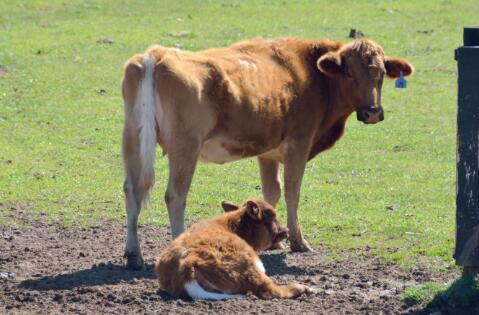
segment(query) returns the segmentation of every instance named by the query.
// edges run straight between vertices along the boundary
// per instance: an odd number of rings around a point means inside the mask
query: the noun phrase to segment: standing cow
[[[371,40],[358,39],[346,44],[325,40],[306,40],[290,39],[268,40],[257,39],[238,43],[230,47],[191,52],[157,46],[150,47],[145,54],[132,57],[126,64],[123,82],[123,95],[125,107],[125,123],[123,133],[123,155],[126,173],[124,188],[126,198],[127,226],[128,232],[125,251],[128,268],[138,269],[144,265],[137,235],[137,222],[141,207],[154,183],[154,166],[156,143],[161,146],[169,161],[169,178],[165,198],[174,239],[184,231],[184,214],[187,196],[198,159],[220,164],[254,156],[258,156],[263,194],[266,201],[275,206],[280,196],[279,162],[284,164],[284,185],[291,250],[296,251],[310,251],[309,247],[300,230],[297,214],[301,183],[306,163],[319,153],[331,147],[342,136],[346,119],[356,110],[358,120],[368,124],[380,122],[384,117],[381,101],[381,91],[384,75],[393,78],[410,75],[413,71],[412,65],[401,59],[385,56],[382,48]]]

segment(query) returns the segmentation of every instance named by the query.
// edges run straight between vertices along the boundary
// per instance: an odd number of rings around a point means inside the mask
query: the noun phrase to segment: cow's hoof
[[[291,242],[290,247],[292,252],[312,252],[313,250],[308,244],[306,241],[301,242],[303,243],[297,242]]]
[[[284,242],[276,242],[278,243],[274,243],[269,249],[270,250],[284,250],[288,247],[287,246]]]
[[[126,254],[125,252],[125,256],[127,260],[126,263],[126,269],[133,270],[143,270],[144,268],[144,261],[142,256],[141,255],[133,254]]]

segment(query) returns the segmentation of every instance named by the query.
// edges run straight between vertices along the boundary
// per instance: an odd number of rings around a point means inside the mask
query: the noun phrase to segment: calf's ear
[[[253,200],[248,200],[246,204],[246,211],[249,216],[255,220],[261,220],[262,218],[262,212],[257,203]]]
[[[414,71],[414,67],[407,61],[403,59],[399,58],[391,57],[385,57],[384,66],[385,64],[386,72],[387,76],[391,78],[396,78],[400,77],[400,72],[402,71],[403,72],[403,76],[407,76],[411,75]]]
[[[338,75],[344,73],[344,71],[342,63],[341,58],[338,53],[332,52],[330,52],[320,57],[317,61],[317,66],[320,71],[327,75],[332,76]]]
[[[222,201],[221,205],[222,205],[223,210],[226,212],[234,211],[239,209],[239,206],[236,205],[229,201]]]

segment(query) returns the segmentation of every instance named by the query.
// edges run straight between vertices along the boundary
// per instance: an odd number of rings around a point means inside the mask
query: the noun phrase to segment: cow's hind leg
[[[262,185],[262,192],[265,200],[269,203],[275,207],[279,200],[281,193],[280,181],[279,172],[279,162],[274,160],[259,157],[258,159],[261,179]],[[285,249],[286,245],[282,242],[277,242],[270,247],[270,249]]]
[[[201,146],[201,141],[195,137],[182,137],[176,138],[174,144],[168,149],[169,167],[169,177],[167,189],[165,195],[165,201],[167,206],[173,239],[179,236],[184,230],[184,217],[187,195],[191,184],[195,169]]]
[[[127,219],[127,238],[124,256],[127,260],[126,267],[133,270],[138,270],[142,269],[144,264],[137,233],[138,218],[141,208],[137,191],[137,187],[133,183],[129,177],[125,179],[124,185]]]
[[[139,180],[141,164],[140,162],[138,140],[138,131],[133,126],[129,127],[128,122],[125,126],[123,133],[123,152],[125,164],[126,177],[124,183],[125,203],[127,215],[127,237],[124,256],[127,260],[126,267],[129,269],[138,270],[143,267],[143,259],[140,248],[137,232],[138,217],[141,209],[141,193],[139,185]]]
[[[123,81],[123,97],[125,105],[125,122],[123,132],[122,150],[126,176],[124,183],[125,200],[127,216],[127,239],[125,249],[125,256],[127,260],[127,267],[133,269],[139,269],[143,267],[143,260],[140,249],[137,232],[137,224],[142,202],[148,198],[148,194],[153,185],[154,179],[154,166],[156,142],[154,77],[155,59],[148,55],[138,55],[131,58],[125,68],[125,75]]]

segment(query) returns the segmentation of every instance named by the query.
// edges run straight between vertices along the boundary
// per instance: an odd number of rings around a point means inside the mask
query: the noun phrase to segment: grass
[[[419,285],[407,288],[403,294],[403,301],[409,306],[421,304],[428,304],[429,307],[449,309],[449,310],[462,309],[468,308],[479,305],[479,277],[477,274],[465,273],[460,278],[449,284],[440,284],[431,282],[427,282]]]
[[[426,303],[428,303],[433,300],[434,296],[445,289],[445,287],[447,286],[431,282],[427,282],[419,285],[407,288],[403,293],[403,300],[406,305],[411,306]]]
[[[99,218],[125,219],[122,189],[123,174],[120,153],[120,136],[123,118],[120,82],[124,60],[153,43],[193,50],[228,45],[238,40],[260,36],[268,38],[282,37],[323,38],[346,40],[350,28],[357,28],[382,45],[388,54],[408,58],[417,69],[406,90],[394,90],[392,80],[385,83],[382,97],[387,119],[376,126],[366,126],[351,118],[345,136],[333,149],[319,156],[308,164],[303,184],[299,216],[303,229],[314,246],[327,246],[333,252],[345,249],[366,247],[386,261],[408,266],[423,262],[439,269],[450,268],[453,263],[451,256],[454,243],[455,215],[456,64],[452,52],[462,43],[462,27],[476,23],[479,10],[476,0],[450,1],[282,1],[62,1],[0,1],[0,65],[8,72],[0,77],[0,222],[10,223],[6,209],[19,206],[28,209],[32,216],[44,211],[51,220],[60,220],[70,225],[97,225]],[[187,206],[187,220],[195,220],[219,213],[221,199],[240,201],[250,196],[260,197],[258,167],[254,158],[220,166],[200,164],[195,175]],[[157,181],[151,208],[142,211],[141,222],[148,224],[167,224],[167,217],[163,197],[167,175],[165,158],[159,158],[156,165]],[[173,37],[171,32],[189,31],[187,37]],[[285,219],[284,201],[278,207]],[[102,43],[104,37],[114,40],[112,44]]]

